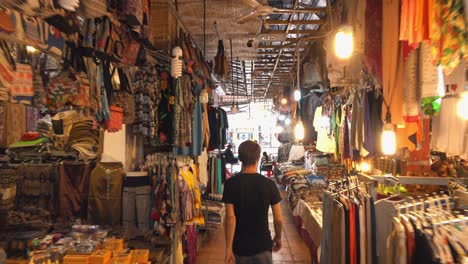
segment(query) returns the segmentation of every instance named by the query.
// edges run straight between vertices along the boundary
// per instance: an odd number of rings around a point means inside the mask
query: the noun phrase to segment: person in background
[[[272,164],[268,155],[267,152],[263,152],[260,165],[260,170],[262,171],[266,171],[267,173],[267,177],[271,177],[272,171]]]
[[[269,157],[267,153],[268,152],[263,152],[262,156],[261,163],[262,164],[269,162]]]
[[[233,153],[232,150],[232,145],[229,144],[224,152],[224,158],[225,156],[226,163],[233,164],[239,163],[238,162],[238,158],[235,158]]]
[[[239,159],[242,163],[242,171],[226,181],[224,186],[223,201],[226,206],[225,233],[226,239],[226,250],[225,263],[232,264],[256,263],[257,264],[272,264],[272,251],[276,252],[281,249],[282,244],[281,240],[282,228],[282,216],[280,204],[281,196],[275,183],[257,172],[260,159],[261,146],[252,141],[248,140],[240,144],[238,151],[239,155]],[[268,211],[270,206],[272,207],[274,222],[275,237],[272,239],[269,228],[268,217]]]

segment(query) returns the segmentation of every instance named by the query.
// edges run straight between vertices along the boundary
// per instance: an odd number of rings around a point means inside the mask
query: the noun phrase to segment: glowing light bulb
[[[286,98],[282,98],[281,100],[281,104],[285,105],[286,103],[287,105],[288,101]]]
[[[37,49],[33,47],[28,45],[27,47],[26,45],[26,48],[27,52],[32,53],[38,52],[38,50]]]
[[[335,53],[338,57],[342,59],[346,59],[350,57],[352,54],[354,49],[354,45],[353,30],[351,26],[343,26],[338,29],[338,30],[335,36],[335,41],[334,45]]]
[[[173,58],[171,60],[171,76],[175,78],[178,78],[182,76],[183,62],[181,58],[182,58],[182,49],[179,47],[177,46],[172,49],[172,54]]]
[[[459,116],[465,120],[468,120],[468,93],[464,93],[460,101],[457,106],[457,111]]]
[[[360,170],[363,172],[367,172],[371,171],[371,166],[368,162],[364,161],[360,164]]]
[[[301,98],[301,91],[299,90],[295,90],[294,93],[294,99],[295,101],[299,101]]]
[[[300,119],[296,124],[294,131],[295,133],[295,139],[298,140],[303,140],[305,135],[305,131],[304,128],[303,123]]]
[[[382,136],[381,141],[382,151],[384,155],[393,155],[396,151],[396,137],[394,128],[392,124],[390,123],[386,123],[383,128]]]
[[[290,118],[286,118],[284,121],[285,125],[290,125],[291,123],[291,119]]]

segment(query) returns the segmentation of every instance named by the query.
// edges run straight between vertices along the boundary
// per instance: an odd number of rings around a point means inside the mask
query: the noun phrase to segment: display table
[[[317,254],[322,238],[322,218],[320,210],[314,209],[304,200],[300,200],[297,205],[293,210],[293,215],[295,220],[296,226],[302,238],[308,247],[310,252],[311,258],[312,263],[319,263]]]

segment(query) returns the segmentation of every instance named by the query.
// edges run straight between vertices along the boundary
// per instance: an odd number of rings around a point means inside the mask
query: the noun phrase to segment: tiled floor
[[[302,240],[295,226],[293,217],[285,199],[282,200],[281,205],[283,216],[283,248],[278,252],[273,254],[273,264],[290,264],[294,263],[299,264],[310,264],[311,262],[308,248]],[[225,249],[225,241],[224,228],[221,228],[213,233],[210,237],[207,238],[205,243],[201,250],[200,250],[197,263],[202,264],[220,264],[224,263]],[[272,213],[270,209],[269,225],[270,223],[270,230],[274,233]]]

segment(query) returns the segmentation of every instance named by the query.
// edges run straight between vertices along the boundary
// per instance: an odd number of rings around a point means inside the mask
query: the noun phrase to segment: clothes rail
[[[445,186],[449,185],[450,181],[461,181],[465,182],[468,181],[468,179],[448,177],[427,177],[407,176],[393,176],[397,179],[400,184],[423,185],[440,185]],[[361,174],[364,176],[369,177],[381,183],[384,183],[388,177],[389,176],[379,175],[371,175]]]
[[[454,198],[452,198],[446,195],[445,195],[441,197],[429,197],[431,198],[420,201],[411,203],[407,203],[400,205],[399,204],[396,208],[399,214],[403,209],[407,210],[412,208],[415,209],[419,206],[421,210],[425,210],[426,207],[436,206],[440,206],[444,204],[441,202],[445,202],[446,207],[447,211],[450,211],[450,200]]]
[[[358,185],[353,186],[349,187],[345,187],[347,188],[336,192],[334,192],[330,195],[333,197],[339,195],[343,193],[349,192],[353,190],[360,189],[362,186],[358,184]],[[365,183],[367,185],[372,183]]]
[[[455,219],[446,220],[439,222],[434,223],[434,225],[448,225],[458,223],[464,223],[468,222],[468,216],[463,216],[465,217],[453,218]]]

